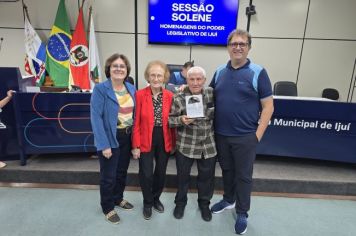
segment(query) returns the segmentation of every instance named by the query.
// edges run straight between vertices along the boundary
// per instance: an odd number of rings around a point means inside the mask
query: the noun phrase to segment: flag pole
[[[91,21],[92,11],[92,5],[90,5],[89,10],[89,14],[88,25],[87,38],[89,38],[90,30]]]
[[[89,13],[88,26],[90,26],[91,20],[92,10],[92,6],[90,6],[89,9]]]
[[[93,8],[92,10],[92,5],[90,5],[89,10],[88,29],[87,34],[88,43],[89,53],[90,55],[90,50],[93,50],[89,47],[91,46],[90,43],[90,39],[91,23],[91,19]],[[90,60],[89,62],[89,81],[90,79],[91,83],[95,83],[95,78],[92,77],[92,75],[90,65]],[[89,57],[91,61],[91,56],[89,56]],[[95,32],[94,33],[95,35]]]
[[[27,8],[24,3],[24,0],[22,0],[23,14],[23,20],[25,23],[25,8]]]
[[[26,16],[28,20],[31,24],[28,12],[28,9],[25,3],[24,4],[24,0],[22,0],[23,12],[23,19],[25,23],[25,18]]]

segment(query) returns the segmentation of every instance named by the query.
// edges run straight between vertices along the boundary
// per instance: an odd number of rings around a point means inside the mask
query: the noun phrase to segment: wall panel
[[[300,88],[300,96],[320,97],[323,89],[328,87],[335,88],[339,91],[341,100],[346,101],[356,54],[356,42],[330,41],[322,40],[324,41],[316,40],[307,40],[305,43],[301,66],[299,82],[298,83],[298,88]]]
[[[0,2],[0,27],[17,27],[15,28],[23,27],[23,15],[22,6],[20,2]]]
[[[310,9],[310,13],[308,21],[308,25],[306,35],[306,37],[310,38],[343,39],[351,39],[356,40],[356,29],[355,25],[356,21],[356,0],[340,0],[336,1],[332,0],[311,0]]]
[[[132,0],[129,1],[125,0],[104,0],[102,1],[98,0],[94,1],[92,0],[93,4],[93,8],[95,12],[95,16],[96,30],[99,31],[104,31],[124,33],[134,33],[134,1]],[[145,5],[141,3],[139,1],[139,5]]]
[[[256,37],[271,37],[294,38],[299,38],[303,36],[307,14],[308,0],[295,0],[291,1],[279,0],[268,1],[262,0],[256,0],[252,2],[256,7],[257,14],[251,17],[251,21],[250,32]]]
[[[267,71],[270,77],[272,85],[273,84],[278,81],[291,81],[295,82],[297,78],[298,68],[298,64],[299,60],[302,41],[295,39],[281,39],[277,40],[273,39],[257,39],[252,40],[252,47],[250,53],[250,57],[254,62],[263,66]]]

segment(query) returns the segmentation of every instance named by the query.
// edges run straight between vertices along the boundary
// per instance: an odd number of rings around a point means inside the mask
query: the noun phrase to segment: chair
[[[287,96],[298,96],[297,90],[297,86],[294,82],[288,81],[279,81],[274,84],[273,93],[274,95]]]
[[[333,100],[338,100],[339,98],[339,94],[338,90],[337,90],[333,88],[325,88],[324,90],[323,88],[322,94],[322,98],[325,98]]]
[[[175,72],[180,72],[182,70],[183,66],[184,65],[171,64],[167,64],[167,66],[171,74]]]

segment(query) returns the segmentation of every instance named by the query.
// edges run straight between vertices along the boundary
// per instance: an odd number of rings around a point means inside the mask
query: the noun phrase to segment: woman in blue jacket
[[[134,114],[135,98],[135,87],[131,84],[124,81],[129,75],[131,69],[130,64],[126,56],[115,53],[106,60],[105,67],[105,72],[107,80],[95,86],[91,98],[91,121],[95,144],[98,153],[100,164],[100,194],[102,210],[108,221],[114,224],[119,223],[120,219],[114,208],[117,206],[129,211],[134,206],[122,198],[126,182],[127,170],[129,165],[131,153],[131,134]]]

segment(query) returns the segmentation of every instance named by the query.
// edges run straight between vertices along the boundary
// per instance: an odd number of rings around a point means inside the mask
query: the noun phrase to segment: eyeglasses
[[[249,45],[249,43],[239,42],[232,42],[234,43],[230,43],[227,45],[233,48],[238,48],[238,46],[243,49],[244,48]]]
[[[162,74],[156,74],[152,73],[154,74],[149,74],[149,77],[153,79],[155,78],[160,79],[161,79],[165,76]]]
[[[125,69],[128,67],[126,65],[122,64],[115,64],[110,66],[112,67],[110,68],[119,69]]]

